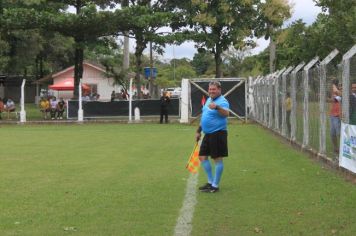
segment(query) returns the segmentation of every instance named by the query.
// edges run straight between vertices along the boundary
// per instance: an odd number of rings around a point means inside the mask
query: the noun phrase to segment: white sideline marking
[[[190,235],[192,229],[192,225],[193,215],[196,203],[197,203],[196,194],[196,188],[198,181],[198,173],[196,174],[190,174],[189,178],[188,179],[186,188],[186,192],[182,208],[180,210],[180,214],[177,220],[177,223],[175,227],[174,235],[177,236],[186,236]]]

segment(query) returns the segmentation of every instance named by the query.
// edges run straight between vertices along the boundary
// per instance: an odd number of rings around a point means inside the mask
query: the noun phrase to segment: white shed
[[[98,65],[92,64],[93,63],[83,62],[83,84],[87,85],[90,89],[90,93],[95,94],[95,93],[100,95],[99,101],[106,101],[110,100],[112,91],[118,93],[121,91],[121,87],[117,85],[114,85],[114,82],[112,78],[107,78],[105,75],[105,69]],[[74,65],[63,70],[45,77],[36,81],[37,84],[41,84],[48,83],[53,79],[53,85],[58,85],[71,80],[74,81]],[[53,95],[59,97],[66,99],[71,99],[73,96],[73,91],[65,91],[61,90],[59,91],[52,91]]]

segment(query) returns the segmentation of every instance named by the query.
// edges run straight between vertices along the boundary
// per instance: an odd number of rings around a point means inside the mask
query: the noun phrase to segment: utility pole
[[[153,55],[152,42],[149,43],[150,59],[150,70],[149,87],[149,93],[151,97],[151,98],[155,98],[156,97],[156,93],[154,84],[154,80],[153,65]]]
[[[123,64],[123,68],[124,70],[128,70],[129,68],[129,41],[128,32],[124,32],[124,49],[123,51],[124,55]],[[126,0],[122,2],[122,7],[128,7],[129,5],[129,4],[128,0]]]

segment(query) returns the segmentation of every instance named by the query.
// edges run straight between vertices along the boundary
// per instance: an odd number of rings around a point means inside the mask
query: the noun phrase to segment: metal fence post
[[[269,105],[269,110],[268,115],[269,113],[269,117],[268,122],[269,120],[268,126],[271,130],[273,127],[273,104],[273,96],[274,80],[274,76],[276,72],[269,76],[268,83],[268,96],[269,100],[268,107]]]
[[[274,111],[275,117],[274,115],[275,121],[275,130],[279,132],[280,127],[279,126],[279,95],[279,79],[281,75],[285,70],[285,68],[284,68],[278,72],[275,76],[274,81],[275,85],[274,90],[275,103],[274,104]]]
[[[291,132],[290,137],[292,141],[296,141],[296,135],[297,121],[296,123],[297,110],[296,91],[297,93],[296,82],[297,77],[296,79],[297,74],[300,70],[305,64],[305,62],[301,62],[292,72],[291,83],[291,99],[292,103],[291,118],[290,116],[291,122]]]
[[[326,152],[326,132],[327,126],[326,128],[327,116],[326,91],[324,88],[326,88],[326,79],[327,75],[326,71],[326,67],[330,62],[339,52],[336,48],[320,63],[321,68],[320,79],[320,98],[319,102],[320,116],[320,124],[319,133],[320,131],[319,140],[319,151],[318,155],[325,156]]]
[[[268,124],[268,92],[267,87],[268,81],[268,76],[265,76],[263,80],[262,86],[263,100],[263,123],[266,127]]]
[[[282,114],[282,128],[281,132],[282,136],[286,137],[287,132],[286,121],[286,108],[285,104],[286,94],[286,85],[287,75],[292,71],[294,67],[292,66],[290,66],[282,75],[282,92],[281,96]]]
[[[350,123],[349,115],[349,108],[350,104],[349,100],[350,96],[350,60],[356,53],[356,45],[355,45],[345,54],[344,55],[342,61],[342,69],[343,67],[342,76],[342,84],[343,88],[342,93],[342,114],[343,122],[346,123]]]
[[[309,71],[319,59],[319,57],[316,57],[310,61],[304,68],[303,79],[304,94],[303,119],[303,141],[302,148],[306,148],[309,144]]]

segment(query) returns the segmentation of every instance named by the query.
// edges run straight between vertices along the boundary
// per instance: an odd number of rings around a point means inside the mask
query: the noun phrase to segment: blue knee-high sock
[[[213,182],[213,177],[211,165],[209,160],[205,160],[201,162],[201,164],[203,167],[207,175],[208,179],[208,183],[212,184]]]
[[[212,184],[214,187],[218,187],[223,171],[224,167],[222,159],[221,161],[216,162],[215,165],[215,176]]]

